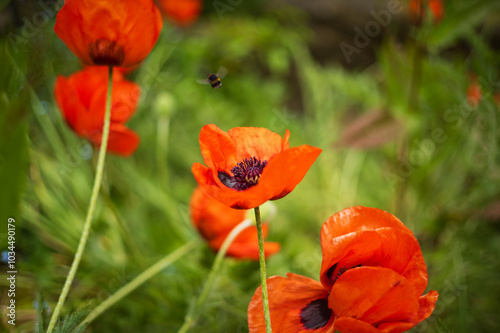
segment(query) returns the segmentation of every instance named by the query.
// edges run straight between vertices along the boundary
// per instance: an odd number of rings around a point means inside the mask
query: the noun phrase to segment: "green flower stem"
[[[127,295],[148,280],[186,254],[193,250],[198,243],[198,240],[192,240],[166,256],[147,269],[121,288],[99,305],[83,320],[79,326],[85,325],[89,323]]]
[[[51,333],[54,328],[59,316],[62,307],[69,292],[72,283],[76,274],[80,262],[82,258],[86,243],[88,238],[93,217],[102,180],[104,165],[109,134],[111,113],[112,79],[113,67],[109,65],[109,76],[107,96],[104,125],[101,144],[99,152],[95,179],[94,182],[88,212],[84,224],[81,236],[75,256],[61,293],[47,329],[47,333]]]
[[[271,333],[272,331],[270,314],[268,296],[267,284],[266,279],[267,279],[266,274],[265,258],[264,247],[264,238],[262,228],[262,224],[260,214],[260,208],[255,206],[254,210],[258,234],[259,250],[260,269],[261,277],[262,293],[263,301],[264,313],[266,328],[266,333]]]
[[[245,229],[251,226],[254,223],[249,219],[245,219],[245,220],[232,229],[224,241],[218,252],[211,270],[206,281],[202,291],[197,301],[194,306],[189,309],[182,326],[178,331],[178,333],[185,333],[196,321],[197,312],[201,307],[206,299],[209,293],[214,281],[216,276],[220,269],[222,262],[229,247],[237,236]]]

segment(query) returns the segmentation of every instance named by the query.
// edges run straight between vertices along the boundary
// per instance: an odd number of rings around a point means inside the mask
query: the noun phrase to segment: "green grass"
[[[437,290],[441,297],[431,318],[415,328],[412,332],[494,332],[500,327],[497,310],[500,306],[500,232],[498,212],[492,219],[483,212],[500,198],[499,111],[491,95],[482,100],[477,108],[469,111],[466,96],[470,71],[487,80],[481,84],[484,91],[499,89],[499,54],[490,48],[486,34],[475,34],[471,27],[457,23],[455,17],[470,23],[485,22],[489,11],[498,9],[492,2],[481,2],[468,13],[463,1],[451,6],[442,27],[427,26],[412,35],[429,48],[423,53],[417,104],[408,108],[414,46],[411,39],[399,41],[388,35],[377,52],[377,63],[362,71],[348,71],[335,64],[319,65],[310,54],[306,42],[310,35],[307,26],[269,14],[253,18],[244,10],[221,21],[216,16],[203,18],[193,29],[182,31],[166,26],[153,52],[130,78],[143,87],[139,109],[127,125],[141,136],[141,146],[131,158],[107,157],[102,190],[86,251],[62,313],[64,317],[81,308],[90,310],[151,265],[190,240],[200,238],[189,220],[188,203],[196,184],[190,170],[193,162],[202,162],[198,139],[200,127],[211,122],[225,130],[239,126],[262,126],[282,134],[289,128],[291,146],[310,144],[324,150],[296,190],[276,203],[279,212],[270,225],[269,240],[281,242],[282,251],[268,260],[268,276],[295,272],[318,280],[321,263],[320,226],[330,215],[348,206],[361,205],[381,208],[399,217],[417,235],[429,270],[429,289]],[[0,114],[0,142],[1,214],[4,222],[9,215],[17,218],[16,245],[18,270],[17,321],[15,332],[29,332],[34,329],[39,308],[45,308],[45,325],[57,300],[76,249],[89,201],[97,154],[86,141],[77,137],[66,125],[54,101],[53,88],[57,75],[68,75],[80,68],[77,59],[52,32],[53,20],[16,53],[5,38],[1,42],[0,106],[7,111]],[[216,255],[202,245],[145,283],[90,324],[88,332],[176,332],[202,287]],[[259,282],[258,263],[227,258],[192,332],[247,332],[246,308]],[[370,149],[335,148],[350,120],[378,108],[401,123],[402,133],[387,143]],[[229,71],[218,91],[195,82],[222,65]],[[444,51],[462,39],[472,46],[472,52],[448,53]],[[410,160],[411,171],[401,172]],[[12,329],[3,321],[2,329]],[[29,54],[38,54],[36,62]]]

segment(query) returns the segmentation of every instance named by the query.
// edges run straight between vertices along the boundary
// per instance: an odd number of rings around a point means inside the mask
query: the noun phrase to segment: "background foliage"
[[[107,157],[103,190],[84,257],[64,310],[66,316],[75,310],[95,306],[156,261],[198,235],[189,221],[188,202],[196,183],[190,171],[192,163],[202,161],[197,137],[202,126],[211,122],[226,130],[238,126],[263,126],[281,134],[290,129],[292,146],[308,143],[324,150],[300,185],[289,196],[277,202],[278,214],[271,224],[269,240],[282,242],[282,251],[268,260],[268,276],[292,272],[318,279],[321,261],[320,226],[330,215],[348,206],[361,205],[381,208],[399,217],[418,237],[429,270],[429,288],[441,294],[432,318],[416,327],[413,332],[495,332],[500,326],[498,315],[500,288],[500,229],[499,106],[494,97],[500,88],[499,24],[500,10],[498,1],[446,1],[444,20],[436,25],[428,19],[420,28],[412,25],[405,10],[347,62],[339,48],[340,42],[354,43],[356,25],[362,29],[371,18],[369,12],[386,8],[386,2],[360,1],[335,5],[330,15],[320,9],[328,2],[316,1],[307,2],[226,2],[232,9],[221,14],[214,2],[206,1],[203,17],[190,28],[177,28],[166,22],[159,42],[142,66],[128,76],[143,88],[138,111],[127,125],[141,135],[141,146],[131,158]],[[68,128],[54,102],[53,87],[57,75],[68,75],[81,68],[77,59],[53,33],[56,2],[1,1],[0,80],[0,209],[1,222],[15,216],[17,223],[17,323],[14,332],[33,332],[39,312],[47,320],[60,292],[76,248],[90,196],[96,152]],[[189,305],[195,300],[215,257],[201,239],[197,249],[147,282],[88,326],[88,332],[171,332],[179,328]],[[227,259],[194,331],[215,332],[246,332],[246,306],[259,283],[258,263]],[[195,81],[223,65],[229,71],[218,91]],[[477,107],[471,107],[466,97],[474,72],[484,95]],[[43,25],[33,17],[45,4],[54,11]],[[1,330],[13,330],[2,314]],[[2,226],[0,236],[3,250],[7,228]],[[0,300],[3,307],[9,298],[1,291]],[[3,269],[0,286],[8,286]]]

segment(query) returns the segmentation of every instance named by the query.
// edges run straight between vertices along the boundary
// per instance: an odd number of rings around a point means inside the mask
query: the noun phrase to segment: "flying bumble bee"
[[[227,72],[226,68],[222,67],[220,67],[218,71],[218,73],[212,73],[208,74],[207,79],[203,80],[202,80],[197,81],[202,84],[209,84],[213,87],[211,88],[217,89],[221,87],[222,83],[221,79],[225,76]]]

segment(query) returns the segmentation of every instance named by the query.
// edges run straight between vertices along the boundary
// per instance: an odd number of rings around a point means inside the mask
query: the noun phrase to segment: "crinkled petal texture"
[[[357,267],[347,271],[337,280],[330,292],[328,304],[337,317],[335,321],[335,329],[343,333],[362,333],[389,332],[394,333],[406,331],[431,315],[439,295],[434,290],[421,297],[415,295],[415,290],[412,284],[403,276],[388,268],[380,267]]]
[[[198,187],[194,192],[191,199],[190,204],[191,219],[201,234],[208,242],[210,246],[214,251],[218,251],[227,236],[234,227],[246,219],[246,211],[233,209],[228,207],[206,194],[202,187]],[[235,239],[227,251],[227,256],[244,259],[259,260],[259,254],[257,228],[253,226],[242,231]],[[264,242],[264,249],[266,257],[271,255],[279,251],[280,247],[279,243],[271,242]],[[268,224],[263,224],[264,237],[267,237],[268,228]]]
[[[200,16],[202,8],[202,0],[156,0],[162,13],[170,20],[180,26],[185,26],[193,23]]]
[[[273,276],[267,280],[272,331],[278,333],[309,333],[313,332],[322,333],[333,333],[334,329],[333,325],[334,317],[332,312],[326,308],[319,309],[317,313],[309,311],[318,308],[310,304],[325,304],[328,297],[329,290],[325,289],[320,283],[312,279],[291,273],[287,273],[287,278],[278,276]],[[248,324],[250,333],[266,333],[263,307],[261,286],[259,287],[252,298],[248,308]]]
[[[422,294],[427,284],[427,269],[418,242],[411,231],[398,219],[391,214],[379,209],[358,206],[345,209],[335,214],[324,223],[321,232],[321,240],[323,256],[320,279],[326,288],[331,288],[335,282],[336,278],[341,275],[343,271],[358,266],[379,266],[389,268],[402,275],[414,286],[416,297]]]
[[[160,12],[151,0],[66,0],[64,5],[56,16],[55,31],[73,53],[79,57],[82,62],[88,65],[97,65],[91,55],[91,49],[98,40],[105,40],[115,43],[113,50],[105,48],[101,50],[108,55],[118,52],[122,63],[115,63],[116,66],[127,67],[133,66],[141,62],[150,53],[158,38],[163,24]]]
[[[248,209],[257,207],[269,200],[275,200],[283,197],[290,193],[303,178],[320,153],[321,149],[306,145],[290,148],[288,142],[290,134],[287,130],[284,138],[277,134],[264,128],[241,127],[232,129],[226,133],[214,125],[207,125],[202,128],[200,135],[200,147],[206,166],[196,162],[192,167],[192,171],[199,185],[203,187],[208,194],[229,207],[240,209]],[[239,191],[223,184],[219,177],[220,171],[232,176],[231,169],[244,160],[244,159],[254,157],[262,161],[267,161],[257,184],[247,189]]]
[[[100,147],[104,120],[108,81],[108,67],[88,67],[81,71],[75,73],[68,78],[61,76],[57,78],[55,86],[55,94],[56,100],[67,123],[78,135],[87,138],[96,146]],[[114,70],[113,75],[112,102],[110,132],[107,150],[118,155],[129,156],[137,149],[140,139],[138,135],[123,125],[134,113],[137,107],[140,94],[140,89],[138,85],[132,82],[125,80],[123,76],[118,70]]]

